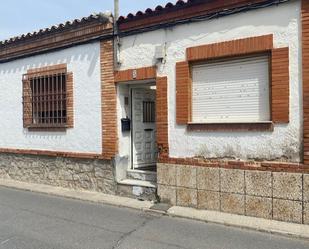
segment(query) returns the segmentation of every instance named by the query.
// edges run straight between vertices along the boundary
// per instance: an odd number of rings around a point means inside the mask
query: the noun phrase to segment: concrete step
[[[156,201],[157,199],[157,189],[156,184],[155,182],[139,180],[129,179],[125,179],[118,182],[117,187],[117,195],[143,200],[152,201]]]
[[[154,182],[158,181],[157,180],[157,173],[153,171],[134,170],[128,170],[127,173],[127,179],[138,180]]]

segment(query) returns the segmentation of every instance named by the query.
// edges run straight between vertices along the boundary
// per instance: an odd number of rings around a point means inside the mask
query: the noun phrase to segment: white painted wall
[[[300,161],[302,133],[301,66],[300,5],[301,1],[297,0],[276,6],[192,24],[187,24],[174,27],[131,36],[123,38],[120,55],[122,63],[120,70],[155,65],[155,47],[165,43],[167,47],[167,55],[166,64],[159,64],[159,75],[168,76],[169,108],[169,141],[171,157],[181,157],[204,156],[208,158],[225,158],[234,157],[243,159],[284,160],[296,162]],[[185,48],[194,46],[262,35],[273,34],[275,48],[290,46],[290,124],[276,125],[273,132],[187,132],[185,126],[176,125],[175,118],[175,66],[176,62],[185,60]],[[120,144],[124,141],[120,133]]]
[[[119,155],[122,157],[127,157],[129,161],[130,159],[131,147],[131,137],[130,132],[122,132],[121,125],[121,119],[127,117],[131,118],[130,105],[128,106],[125,105],[125,97],[129,98],[130,103],[131,102],[130,97],[130,89],[128,84],[118,84],[117,89],[117,119],[118,133],[120,137],[119,146]]]
[[[1,88],[0,93],[0,148],[27,149],[33,149],[72,152],[95,153],[101,153],[102,146],[101,127],[101,95],[100,72],[100,47],[99,42],[95,42],[49,53],[30,57],[0,64],[0,84]],[[67,63],[68,71],[73,72],[74,98],[74,128],[63,132],[31,132],[23,128],[22,83],[22,76],[29,69],[43,67],[63,63]]]

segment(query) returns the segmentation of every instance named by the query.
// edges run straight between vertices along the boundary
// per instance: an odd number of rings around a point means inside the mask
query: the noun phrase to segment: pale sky
[[[0,0],[1,5],[0,12],[0,40],[3,40],[12,37],[44,28],[70,20],[87,16],[94,12],[113,11],[113,0]],[[147,8],[153,8],[160,4],[160,5],[164,5],[169,2],[168,0],[120,0],[120,9],[121,15],[125,15],[131,12],[134,13],[140,10],[144,10]],[[170,0],[170,2],[176,3],[176,0]]]

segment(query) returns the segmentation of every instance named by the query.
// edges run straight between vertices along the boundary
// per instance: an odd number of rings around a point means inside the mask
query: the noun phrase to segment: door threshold
[[[150,172],[156,172],[157,170],[157,165],[155,164],[152,165],[144,166],[135,167],[137,168],[131,170],[136,170]]]
[[[134,169],[128,169],[127,172],[132,173],[139,173],[146,174],[155,175],[158,173],[155,171],[142,170]]]
[[[156,183],[149,181],[138,180],[130,179],[125,179],[118,182],[120,184],[132,186],[136,186],[152,188],[157,188],[157,187]]]

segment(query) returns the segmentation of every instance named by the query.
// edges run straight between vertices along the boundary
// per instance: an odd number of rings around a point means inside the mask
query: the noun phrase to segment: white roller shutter
[[[243,58],[215,61],[200,65],[193,66],[193,80],[192,103],[192,118],[193,122],[205,122],[209,123],[224,122],[253,122],[270,121],[269,86],[269,59],[267,55],[258,56]]]

